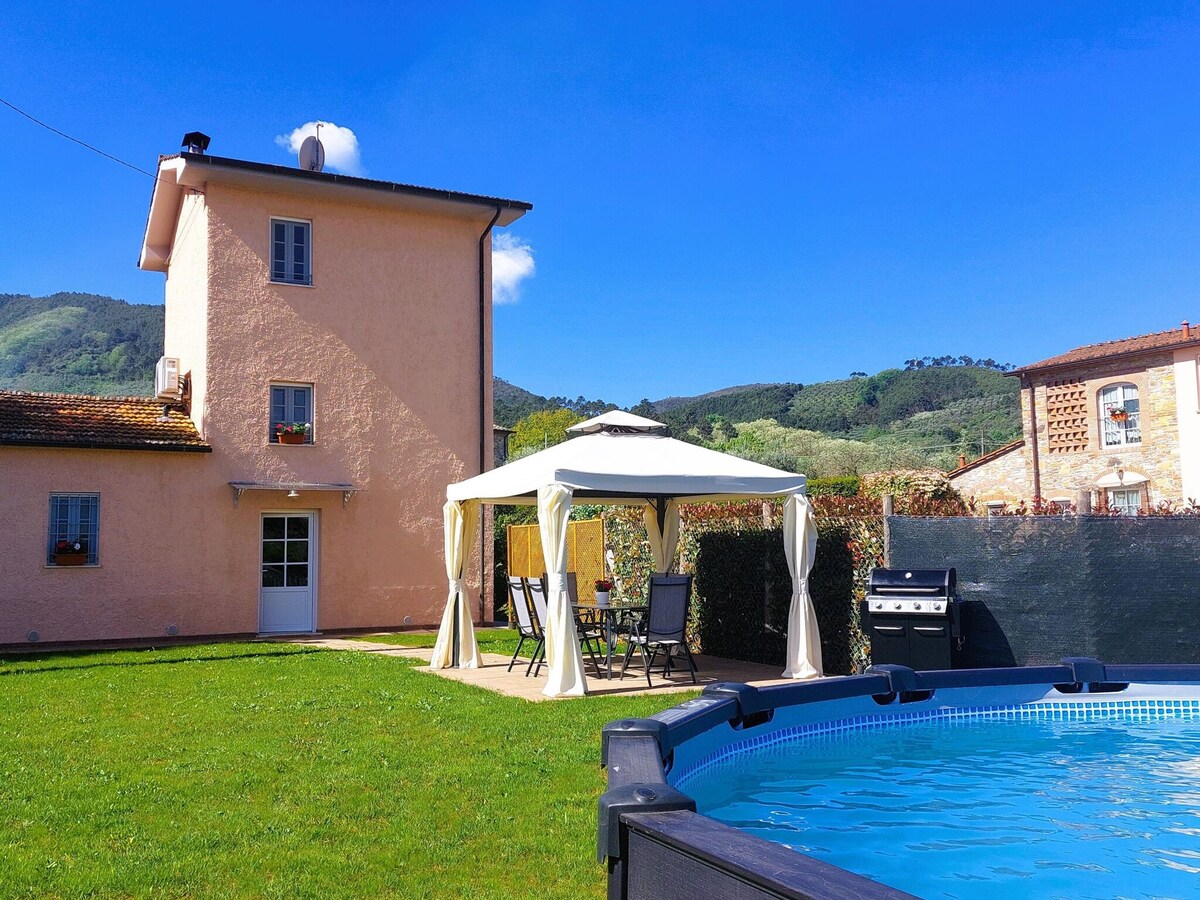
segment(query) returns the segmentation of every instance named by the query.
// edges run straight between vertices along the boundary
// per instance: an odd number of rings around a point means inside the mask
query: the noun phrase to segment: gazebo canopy
[[[571,427],[572,439],[448,487],[445,514],[446,560],[450,591],[431,667],[479,666],[471,618],[463,601],[465,562],[481,503],[538,505],[548,581],[549,621],[544,624],[549,675],[544,693],[550,696],[580,695],[587,689],[566,586],[566,525],[574,502],[646,505],[645,522],[659,572],[670,572],[679,535],[679,500],[695,502],[784,497],[784,543],[793,579],[785,676],[807,679],[821,675],[819,634],[806,583],[816,548],[815,523],[805,495],[806,477],[666,437],[664,424],[616,410]]]
[[[579,435],[562,443],[448,487],[447,499],[458,501],[476,500],[500,504],[536,504],[538,489],[551,483],[571,488],[574,498],[582,502],[639,502],[658,497],[687,498],[695,502],[781,496],[805,491],[806,476],[787,472],[667,437],[664,424],[615,410],[574,426],[567,432]]]

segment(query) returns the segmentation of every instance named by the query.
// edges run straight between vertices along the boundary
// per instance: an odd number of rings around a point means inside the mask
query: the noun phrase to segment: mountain
[[[582,396],[572,400],[564,396],[544,397],[529,392],[497,377],[493,378],[493,415],[495,424],[511,427],[520,420],[535,412],[565,408],[589,418],[609,410],[618,409],[617,405],[600,400],[590,400]]]
[[[690,397],[677,396],[639,403],[632,411],[665,421],[677,437],[740,452],[734,425],[771,421],[796,432],[819,433],[838,440],[865,443],[894,458],[921,458],[947,467],[962,453],[972,457],[1016,438],[1020,432],[1017,380],[1004,376],[997,366],[958,364],[946,357],[930,361],[910,360],[908,368],[807,385],[793,383],[740,385]],[[148,395],[152,392],[154,364],[163,352],[164,306],[136,304],[93,294],[61,293],[45,297],[0,293],[0,388],[120,395]],[[616,408],[615,404],[584,398],[542,397],[496,377],[494,381],[494,422],[510,427],[534,412],[566,408],[588,417]],[[808,439],[789,433],[794,456]],[[761,439],[783,440],[759,425],[756,432]],[[741,446],[755,443],[748,436]]]
[[[547,398],[539,396],[516,386],[498,377],[493,378],[493,395],[494,423],[511,428],[515,423],[531,414],[551,407]]]
[[[961,365],[950,361],[886,371],[870,376],[856,372],[851,378],[813,384],[759,384],[726,389],[694,397],[673,397],[657,402],[643,401],[633,411],[668,422],[675,436],[783,468],[834,475],[866,470],[927,465],[950,469],[961,454],[971,459],[1011,441],[1020,434],[1018,384],[996,365]]]
[[[0,388],[36,391],[55,391],[116,396],[149,396],[152,392],[155,363],[163,352],[164,306],[134,304],[104,296],[80,293],[60,293],[44,297],[0,293]]]

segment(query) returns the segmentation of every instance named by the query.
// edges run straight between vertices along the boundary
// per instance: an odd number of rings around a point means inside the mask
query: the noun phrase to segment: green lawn
[[[476,628],[475,633],[477,643],[481,652],[490,652],[512,656],[520,640],[518,632],[514,629],[502,628]],[[437,634],[424,632],[399,632],[395,633],[362,635],[353,639],[366,642],[383,643],[412,648],[433,648]],[[522,649],[522,656],[527,658],[532,652],[535,643],[528,639]]]
[[[528,703],[416,671],[417,662],[374,654],[315,650],[277,644],[244,643],[100,653],[0,657],[0,895],[7,897],[114,896],[191,896],[602,897],[604,869],[595,862],[595,803],[604,786],[598,760],[600,727],[613,718],[647,715],[686,698],[680,695]]]

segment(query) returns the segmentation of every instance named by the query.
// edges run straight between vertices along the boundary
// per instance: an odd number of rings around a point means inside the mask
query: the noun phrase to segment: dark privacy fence
[[[694,566],[696,599],[692,632],[698,635],[703,653],[784,667],[786,651],[786,630],[792,583],[785,556],[781,529],[716,532],[699,535]],[[845,527],[827,524],[819,529],[818,547],[810,584],[821,636],[825,674],[851,674],[855,668],[855,649],[863,642],[854,605],[854,561],[849,547],[851,534]]]
[[[890,517],[890,564],[899,568],[957,567],[959,593],[964,600],[962,630],[966,640],[958,667],[1055,664],[1065,656],[1090,656],[1116,663],[1200,663],[1200,517],[1060,517],[922,518]]]

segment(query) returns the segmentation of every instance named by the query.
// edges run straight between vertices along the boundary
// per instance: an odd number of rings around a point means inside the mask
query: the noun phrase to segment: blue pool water
[[[1029,898],[1200,897],[1200,702],[1184,701],[1147,709],[1144,704],[1108,703],[1080,718],[1054,711],[1063,704],[1017,711],[956,711],[901,723],[813,728],[705,761],[677,781],[697,802],[699,813],[919,896],[929,898]]]

